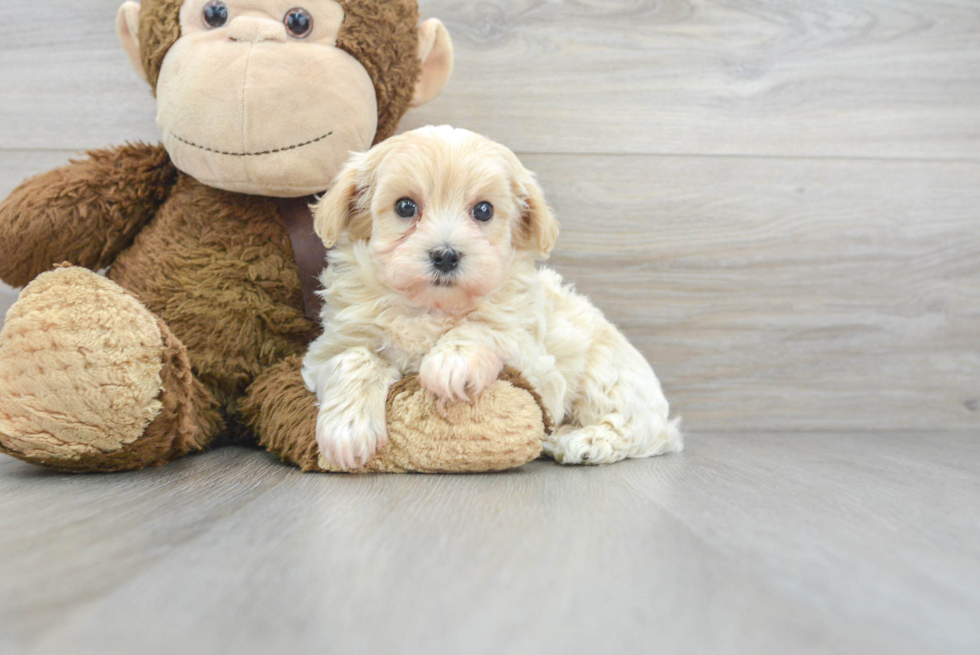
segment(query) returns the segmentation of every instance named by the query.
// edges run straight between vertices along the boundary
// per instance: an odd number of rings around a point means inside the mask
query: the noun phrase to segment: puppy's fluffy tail
[[[681,427],[682,418],[678,417],[668,421],[665,427],[665,437],[670,445],[665,452],[682,452],[684,448],[684,436]]]
[[[653,434],[648,446],[641,452],[634,457],[653,457],[666,454],[683,452],[684,446],[684,438],[681,428],[681,417],[672,420],[664,419],[660,420],[658,425],[651,426]]]

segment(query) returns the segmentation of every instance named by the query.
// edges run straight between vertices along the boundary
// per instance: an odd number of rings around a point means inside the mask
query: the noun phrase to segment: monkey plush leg
[[[201,447],[221,429],[221,419],[210,393],[193,378],[184,348],[162,321],[116,284],[83,268],[63,267],[41,275],[25,289],[8,314],[0,339],[0,451],[28,462],[63,471],[102,472],[133,470],[162,464]]]
[[[498,471],[520,466],[540,456],[546,426],[542,411],[532,391],[512,373],[508,372],[472,402],[451,404],[445,417],[438,408],[436,398],[422,388],[416,377],[406,378],[392,387],[387,404],[388,442],[360,473],[390,472],[456,473]],[[250,387],[241,408],[245,422],[258,434],[260,444],[276,455],[308,472],[331,470],[320,455],[316,440],[318,407],[315,395],[307,390],[301,376],[302,358],[297,356],[287,359],[262,374]]]

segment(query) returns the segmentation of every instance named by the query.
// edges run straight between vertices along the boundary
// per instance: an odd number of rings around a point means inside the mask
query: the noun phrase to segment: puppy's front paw
[[[451,402],[461,400],[469,402],[470,398],[478,395],[498,378],[503,368],[503,361],[498,355],[489,349],[481,346],[457,347],[451,348],[436,348],[423,359],[419,373],[419,379],[422,386],[444,402]]]
[[[381,401],[359,398],[343,406],[322,406],[318,417],[316,438],[321,454],[326,461],[346,472],[364,467],[378,450],[386,445],[388,440],[386,423],[384,398]]]

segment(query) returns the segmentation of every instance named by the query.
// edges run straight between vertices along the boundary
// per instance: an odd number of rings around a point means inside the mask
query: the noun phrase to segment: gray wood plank
[[[4,535],[0,540],[0,552],[8,568],[3,572],[3,598],[0,619],[5,636],[23,645],[19,635],[41,636],[56,623],[59,612],[83,605],[119,586],[187,540],[192,540],[220,517],[232,515],[251,498],[290,475],[293,470],[248,456],[247,451],[225,450],[213,457],[178,462],[169,466],[163,476],[144,473],[114,476],[63,476],[4,457],[0,458],[0,521]],[[5,629],[13,622],[16,631]]]
[[[552,262],[618,324],[652,361],[677,409],[698,429],[723,430],[977,428],[980,424],[980,230],[980,168],[977,164],[705,158],[526,156],[525,163],[538,173],[565,229]]]
[[[46,150],[8,151],[0,150],[0,198],[6,198],[15,187],[28,178],[65,164],[73,158],[80,158],[85,155],[82,151],[67,149],[59,150]],[[0,115],[2,115],[2,108],[0,108]]]
[[[0,329],[2,329],[4,322],[4,317],[8,309],[16,300],[18,294],[17,290],[12,289],[6,285],[0,284]]]
[[[973,434],[934,433],[694,435],[685,454],[597,469],[564,469],[543,461],[503,476],[375,477],[306,476],[276,464],[266,454],[227,449],[135,475],[70,477],[41,472],[18,462],[0,462],[0,626],[9,653],[323,652],[375,652],[858,653],[971,653],[980,648],[980,567],[975,556],[980,537],[980,443]]]
[[[423,15],[443,18],[454,35],[458,53],[457,74],[443,98],[408,117],[406,127],[429,123],[452,123],[486,133],[522,152],[791,155],[968,159],[980,159],[980,13],[972,0],[815,2],[647,0],[604,2],[493,0],[477,3],[454,0],[423,0]],[[154,104],[147,89],[130,71],[113,33],[113,17],[119,0],[50,0],[45,6],[56,21],[39,20],[29,2],[9,7],[0,28],[0,100],[5,128],[0,133],[0,148],[91,148],[128,139],[156,139]]]
[[[618,323],[654,364],[677,411],[697,430],[977,428],[980,424],[980,382],[980,231],[980,164],[950,163],[535,155],[523,159],[537,173],[565,228],[552,263]],[[68,153],[6,153],[0,164],[0,193],[25,175],[62,163]]]

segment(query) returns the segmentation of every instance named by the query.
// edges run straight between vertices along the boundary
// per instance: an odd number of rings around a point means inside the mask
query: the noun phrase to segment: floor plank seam
[[[875,162],[921,164],[945,164],[980,165],[980,158],[912,157],[905,157],[833,155],[782,154],[778,155],[749,153],[651,152],[624,152],[546,151],[518,150],[514,152],[520,157],[538,157],[613,158],[687,159],[751,160],[833,162]],[[83,154],[90,150],[111,147],[144,139],[127,139],[121,142],[114,142],[96,146],[86,146],[76,149],[68,148],[30,147],[0,147],[0,153],[22,154],[39,153],[56,153]]]

